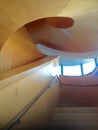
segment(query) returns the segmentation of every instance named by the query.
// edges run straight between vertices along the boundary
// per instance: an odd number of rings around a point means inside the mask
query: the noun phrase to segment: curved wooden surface
[[[45,21],[49,24],[54,27],[58,28],[62,29],[60,28],[64,29],[72,27],[74,23],[74,20],[72,18],[68,17],[48,17],[50,18],[46,18]]]
[[[1,0],[0,3],[0,48],[2,47],[2,46],[9,37],[16,31],[21,27],[35,20],[43,18],[52,17],[58,17],[56,16],[63,17],[70,17],[75,20],[75,24],[70,28],[67,30],[60,30],[60,32],[67,38],[66,42],[61,36],[61,38],[63,42],[63,48],[68,48],[67,52],[68,51],[77,51],[82,52],[86,51],[97,50],[98,48],[97,42],[98,40],[98,30],[97,23],[98,19],[97,14],[98,16],[98,10],[96,5],[98,5],[98,1],[94,0],[90,0],[85,1],[75,0],[76,1],[70,0],[56,0],[50,1],[40,0],[36,0],[36,2],[33,0],[26,0],[16,1],[18,0],[11,1],[5,0]],[[53,44],[54,42],[50,43]],[[59,25],[59,24],[60,23],[56,24]],[[68,41],[68,45],[67,43]]]
[[[98,26],[96,26],[98,21],[98,10],[96,5],[98,5],[98,1],[90,0],[84,1],[76,0],[75,2],[72,0],[55,0],[51,1],[41,0],[35,0],[26,0],[16,1],[18,0],[11,1],[5,0],[1,0],[0,3],[0,49],[1,47],[0,54],[0,72],[4,72],[10,69],[20,66],[29,62],[34,61],[44,56],[43,55],[35,46],[34,43],[40,42],[40,43],[52,48],[69,52],[86,52],[91,51],[98,50]],[[65,17],[71,20],[71,22],[68,22],[67,27],[69,27],[69,23],[71,23],[71,28],[63,29],[59,29],[60,25],[62,24],[61,28],[66,26],[65,25],[66,20],[57,22],[56,17]],[[49,24],[40,21],[36,26],[32,22],[32,26],[29,28],[28,29],[27,24],[31,22],[42,18],[50,18],[48,21]],[[20,29],[26,27],[26,31],[27,35],[21,34],[17,35],[14,33],[16,32]],[[28,41],[28,37],[32,37],[33,42]],[[34,45],[33,46],[29,48],[27,47],[29,43]],[[50,17],[55,17],[55,20],[51,19]],[[12,36],[15,34],[15,38],[13,40]],[[14,47],[15,43],[19,47]],[[50,25],[52,25],[59,28],[56,28],[55,28]],[[73,20],[72,21],[73,18],[75,22],[73,25]],[[24,35],[22,38],[18,38],[22,36],[23,35]],[[12,40],[8,40],[11,39],[12,38]]]
[[[44,17],[57,16],[58,13],[66,6],[69,1],[70,0],[55,0],[51,1],[41,0],[36,0],[36,3],[35,0],[24,0],[26,1],[22,0],[20,1],[16,0],[12,1],[4,0],[0,0],[0,46],[2,46],[6,40],[7,40],[10,35],[16,31],[21,27],[24,25],[37,19],[44,18]],[[55,6],[55,11],[54,8],[54,4]]]

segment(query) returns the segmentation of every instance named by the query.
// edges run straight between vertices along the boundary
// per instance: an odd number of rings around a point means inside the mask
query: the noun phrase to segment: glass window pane
[[[64,75],[71,76],[81,76],[82,74],[81,73],[81,69],[80,65],[76,65],[78,66],[63,66],[63,69],[64,73],[63,71]]]
[[[94,60],[88,63],[83,64],[83,73],[84,75],[90,73],[95,69],[96,65],[95,66],[95,61]]]

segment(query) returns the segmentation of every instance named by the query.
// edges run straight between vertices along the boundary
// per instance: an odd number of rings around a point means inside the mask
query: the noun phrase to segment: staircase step
[[[77,113],[76,112],[78,113],[79,112],[85,113],[83,112],[88,113],[92,113],[96,112],[94,113],[98,112],[98,107],[58,107],[54,109],[54,112],[57,113],[61,113],[68,112],[66,113],[71,112],[71,113],[73,112]]]
[[[98,130],[98,107],[59,107],[55,108],[52,118],[51,122],[50,123],[50,130]]]
[[[84,125],[82,124],[87,125],[98,125],[98,119],[97,121],[93,120],[95,121],[84,121],[86,120],[81,121],[77,120],[78,121],[73,120],[75,121],[51,121],[50,124],[54,125],[52,124],[63,125],[68,125],[66,124],[71,125],[79,125],[77,124],[82,125]]]
[[[69,114],[71,113],[67,113],[65,114],[53,114],[52,120],[57,120],[68,121],[66,120],[71,121],[75,121],[73,120],[78,121],[79,120],[80,121],[84,120],[87,121],[85,120],[90,121],[97,120],[98,122],[98,114],[94,113],[95,114],[91,113],[93,114],[90,113],[90,114],[85,113],[87,114],[83,113],[85,114],[82,114],[78,113],[80,114],[75,113]]]
[[[61,116],[59,115],[63,116],[61,115],[67,116],[67,115],[71,116],[72,114],[72,116],[77,115],[78,117],[78,115],[82,116],[80,115],[90,116],[94,116],[94,115],[98,116],[98,112],[94,112],[90,113],[91,112],[85,112],[81,111],[83,112],[60,112],[62,113],[58,112],[54,112],[54,114],[52,115],[57,116]]]
[[[85,130],[87,129],[90,130],[90,128],[92,128],[92,130],[98,130],[98,122],[59,122],[59,121],[58,122],[56,121],[55,122],[52,122],[50,123],[50,128],[65,128],[65,130],[69,130],[69,129],[76,130],[77,128],[79,130],[82,128],[84,130],[84,128],[87,128]],[[68,129],[68,128],[70,128]],[[67,129],[66,128],[67,128]]]
[[[98,126],[94,125],[89,125],[91,126],[87,125],[89,126],[85,125],[79,125],[75,124],[77,125],[70,125],[72,124],[67,125],[69,124],[63,125],[61,123],[60,127],[59,125],[55,125],[49,128],[51,129],[48,130],[98,130]]]

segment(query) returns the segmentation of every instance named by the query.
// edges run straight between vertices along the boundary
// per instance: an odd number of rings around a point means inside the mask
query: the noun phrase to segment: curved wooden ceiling
[[[98,49],[98,24],[97,26],[98,18],[98,10],[97,6],[98,4],[98,0],[72,0],[47,0],[49,1],[43,0],[33,0],[25,0],[18,1],[16,0],[12,1],[4,0],[0,0],[1,4],[0,5],[0,47],[2,47],[2,46],[9,37],[18,29],[24,25],[37,19],[48,17],[58,16],[69,17],[73,18],[75,22],[73,26],[71,28],[65,29],[59,29],[52,28],[46,25],[46,29],[47,28],[52,31],[54,30],[55,34],[55,36],[49,39],[53,39],[54,40],[47,41],[47,43],[50,47],[59,49],[59,50],[75,52],[85,52],[89,51],[96,50]],[[46,45],[46,41],[44,39],[39,39],[43,41],[41,42]],[[51,36],[53,34],[52,32]]]
[[[45,17],[53,16],[57,16],[62,9],[66,6],[69,1],[70,0],[47,0],[49,1],[43,0],[15,0],[11,1],[7,0],[0,0],[0,45],[1,47],[11,34],[24,25],[34,20]]]

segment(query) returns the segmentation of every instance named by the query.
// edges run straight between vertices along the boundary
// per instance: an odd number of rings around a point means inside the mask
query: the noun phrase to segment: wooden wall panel
[[[28,34],[25,28],[23,27],[16,32],[8,39],[3,47],[0,52],[0,73],[2,73],[14,68],[27,64],[31,62],[39,59],[43,57],[44,56],[36,47],[31,38]]]
[[[25,24],[26,24],[32,21],[43,17],[56,16],[57,16],[57,15],[67,4],[70,0],[47,0],[49,1],[45,0],[14,0],[11,1],[7,0],[0,0],[0,41],[1,45],[7,40],[10,35]]]
[[[51,79],[53,78],[52,73],[53,68],[56,66],[56,59],[52,57],[52,59],[48,59],[48,62],[45,57],[44,63],[43,60],[41,61],[40,62],[41,65],[35,64],[36,66],[35,68],[34,65],[30,64],[32,65],[31,69],[26,70],[26,72],[22,72],[11,77],[10,76],[7,80],[5,79],[1,81],[4,82],[5,86],[5,87],[0,89],[0,129],[1,129],[10,121],[33,99],[43,88],[47,86]],[[18,125],[19,128],[16,128],[16,130],[18,129],[21,130],[32,128],[32,129],[36,126],[40,126],[47,122],[50,117],[51,112],[53,108],[57,105],[59,96],[59,85],[56,81],[52,84],[52,88],[49,88],[48,90],[34,106],[28,112],[22,119],[22,125]],[[1,84],[0,84],[1,87],[3,85]],[[15,128],[13,128],[13,130],[15,130]],[[10,73],[12,71],[11,69]],[[28,66],[27,67],[28,69]]]
[[[60,90],[60,98],[61,104],[67,104],[75,106],[98,106],[98,86],[94,87],[96,86],[85,87],[87,86],[82,87],[78,86],[66,86],[64,84]]]

